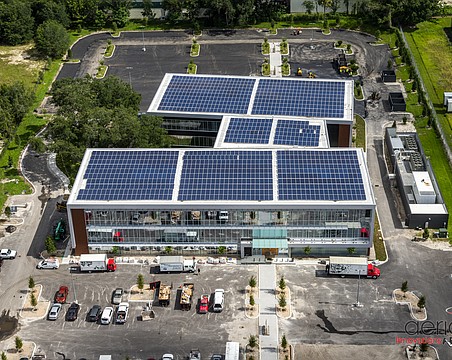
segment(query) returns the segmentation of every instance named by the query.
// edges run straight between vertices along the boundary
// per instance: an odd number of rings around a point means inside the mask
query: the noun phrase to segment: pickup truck
[[[129,308],[129,303],[124,302],[119,304],[116,311],[116,323],[119,324],[123,324],[126,322],[128,314]]]

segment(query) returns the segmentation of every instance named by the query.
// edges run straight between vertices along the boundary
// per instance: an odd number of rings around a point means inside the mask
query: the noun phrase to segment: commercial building
[[[268,118],[278,117],[285,119],[303,119],[321,120],[325,122],[329,140],[329,147],[351,147],[353,116],[353,80],[312,79],[282,78],[231,76],[171,74],[166,74],[148,110],[149,114],[164,117],[164,126],[170,134],[179,135],[204,136],[216,138],[224,116]]]
[[[220,246],[233,251],[240,250],[240,255],[303,255],[308,247],[312,255],[348,254],[348,248],[354,248],[357,254],[367,254],[372,244],[375,203],[367,170],[363,149],[337,149],[208,149],[177,150],[173,149],[87,149],[68,202],[68,209],[72,243],[77,254],[95,250],[107,250],[115,246],[128,250],[152,251],[171,246],[174,251],[185,250],[217,251]]]
[[[352,247],[356,254],[367,255],[372,244],[375,204],[363,149],[349,148],[353,118],[353,82],[348,80],[281,79],[247,77],[166,74],[148,110],[150,114],[163,116],[165,122],[196,133],[209,128],[216,138],[214,149],[87,149],[67,204],[72,244],[77,254],[93,251],[105,251],[117,247],[123,251],[160,252],[169,246],[173,252],[205,253],[216,252],[240,253],[242,257],[252,255],[346,255]]]
[[[386,128],[385,138],[386,146],[391,159],[393,170],[404,208],[405,214],[404,222],[407,227],[412,228],[447,228],[448,220],[448,212],[443,199],[430,163],[424,153],[417,134],[408,132],[397,132],[396,128]]]

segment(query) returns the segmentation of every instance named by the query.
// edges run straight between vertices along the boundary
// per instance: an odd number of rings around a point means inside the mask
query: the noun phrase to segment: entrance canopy
[[[287,249],[288,247],[288,243],[287,239],[253,239],[252,244],[252,248],[255,249],[269,249],[267,248],[274,249]]]

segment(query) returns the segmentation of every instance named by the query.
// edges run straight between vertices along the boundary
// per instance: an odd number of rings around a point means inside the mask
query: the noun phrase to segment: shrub
[[[421,296],[419,299],[417,306],[421,309],[425,308],[426,303],[426,299],[425,296]]]
[[[280,307],[280,308],[285,309],[287,305],[286,299],[284,294],[282,294],[279,296],[278,303]]]
[[[248,346],[251,348],[253,348],[257,346],[257,337],[253,335],[250,335],[249,339],[248,340]]]
[[[34,294],[33,292],[30,297],[30,302],[32,307],[34,308],[36,307],[38,303],[35,295]]]
[[[312,250],[310,246],[308,246],[304,248],[304,253],[308,256],[310,255]]]
[[[255,276],[254,275],[252,276],[251,277],[249,281],[249,285],[251,288],[255,288],[257,284],[257,281]]]
[[[401,290],[404,294],[404,298],[405,296],[405,294],[408,290],[408,281],[405,281],[402,283]]]
[[[35,283],[33,278],[34,277],[30,276],[28,282],[28,286],[30,290],[34,288],[35,287]]]
[[[23,342],[21,338],[17,336],[16,335],[15,342],[15,347],[18,352],[20,352],[22,350],[23,346]]]
[[[337,43],[337,47],[340,47],[342,45],[343,41],[342,40],[338,40]]]
[[[249,303],[252,308],[255,304],[255,300],[253,295],[250,295],[250,298]]]
[[[139,274],[137,277],[137,286],[139,290],[143,290],[144,286],[144,278],[142,274]]]
[[[279,282],[279,287],[281,290],[285,290],[286,286],[285,280],[283,276],[282,276]]]
[[[49,237],[46,238],[45,243],[46,250],[49,255],[51,255],[55,254],[57,250],[55,242],[53,238],[49,236]]]
[[[282,347],[285,352],[287,347],[288,343],[287,345],[287,340],[285,335],[284,333],[281,339],[281,347]]]
[[[220,254],[224,254],[226,251],[226,247],[224,246],[220,246],[218,249],[218,253]]]

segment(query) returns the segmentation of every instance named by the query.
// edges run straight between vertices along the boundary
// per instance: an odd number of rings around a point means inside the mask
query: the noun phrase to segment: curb
[[[43,287],[42,284],[38,284],[35,286],[40,286],[40,290],[38,295],[37,298],[38,303],[40,302],[44,303],[47,302],[47,308],[44,315],[40,317],[31,317],[33,318],[23,316],[22,313],[23,313],[24,305],[27,299],[29,292],[27,292],[27,296],[25,296],[25,297],[22,304],[21,309],[19,313],[19,317],[23,319],[25,321],[30,322],[38,320],[45,319],[48,313],[51,303],[51,301],[47,300],[40,300],[40,299],[42,292]],[[36,349],[36,345],[35,343],[35,347]]]
[[[414,315],[413,309],[411,303],[406,301],[400,301],[396,300],[395,295],[395,291],[398,290],[402,290],[400,289],[395,289],[394,291],[393,289],[392,297],[396,304],[401,305],[406,305],[408,306],[410,310],[410,314],[414,321],[426,321],[427,319],[427,311],[425,307],[424,308],[425,318],[421,319],[416,318]],[[414,293],[410,292],[412,294],[417,298],[419,299]]]
[[[291,318],[292,314],[291,297],[291,293],[290,288],[286,285],[287,290],[288,292],[288,296],[287,303],[289,307],[289,315],[285,317],[280,315],[277,309],[278,309],[278,298],[275,291],[275,297],[277,301],[276,312],[276,314],[278,318],[287,320],[287,319]],[[276,289],[279,289],[279,287],[276,287]]]
[[[109,59],[113,57],[114,54],[116,49],[116,45],[112,44],[113,45],[113,49],[111,55],[107,56],[105,56],[105,52],[104,52],[103,56],[105,59]]]

